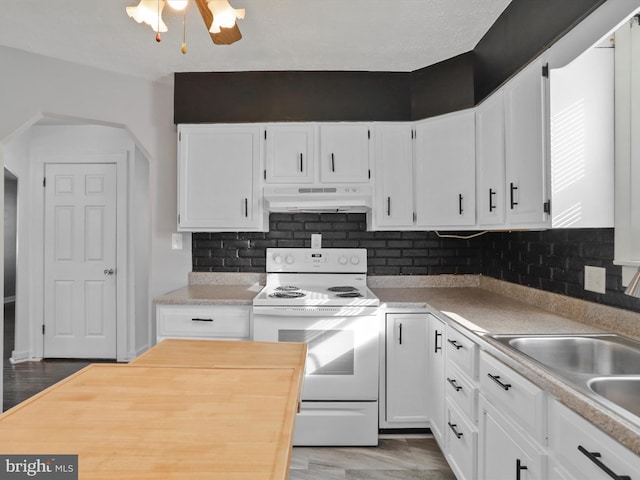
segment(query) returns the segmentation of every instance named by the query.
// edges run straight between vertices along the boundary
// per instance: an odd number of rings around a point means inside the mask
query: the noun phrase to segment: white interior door
[[[44,356],[48,358],[116,358],[116,164],[45,164],[44,298]]]

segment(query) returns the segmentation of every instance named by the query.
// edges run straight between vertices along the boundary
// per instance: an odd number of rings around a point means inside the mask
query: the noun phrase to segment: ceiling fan
[[[244,18],[246,9],[234,9],[227,0],[194,0],[211,37],[214,44],[221,45],[229,45],[241,39],[242,35],[235,20]],[[156,33],[156,41],[161,42],[161,32],[166,32],[168,29],[162,18],[162,13],[166,3],[175,10],[184,12],[186,19],[186,8],[190,0],[140,0],[137,6],[126,7],[127,14],[137,22],[148,24]],[[182,54],[187,52],[186,41],[183,37]],[[183,21],[183,27],[187,22]]]

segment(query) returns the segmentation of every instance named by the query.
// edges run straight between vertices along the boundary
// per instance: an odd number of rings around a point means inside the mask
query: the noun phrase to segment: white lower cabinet
[[[549,448],[553,466],[550,478],[580,480],[584,479],[595,480],[610,480],[611,478],[628,479],[640,478],[640,458],[591,424],[586,420],[551,397],[549,403]]]
[[[457,407],[451,399],[447,398],[446,433],[446,444],[445,457],[458,480],[469,480],[476,479],[477,453],[477,440],[478,432],[477,428]]]
[[[479,398],[478,451],[478,480],[543,480],[547,478],[546,471],[546,456],[543,449],[534,442],[524,433],[520,430],[519,426],[506,417],[481,394]]]
[[[386,361],[385,369],[386,375],[384,416],[381,420],[381,426],[389,428],[420,428],[428,426],[428,397],[427,346],[429,315],[422,313],[386,313]]]
[[[446,324],[440,319],[434,315],[429,314],[428,337],[428,361],[427,365],[428,373],[428,382],[430,389],[429,402],[428,400],[429,422],[430,428],[440,447],[444,450],[445,446],[445,420],[446,416],[445,383],[446,368],[444,342],[446,341]]]
[[[250,319],[251,307],[247,306],[191,305],[156,305],[156,314],[157,329],[156,338],[157,342],[170,338],[209,339],[240,340],[250,340]]]

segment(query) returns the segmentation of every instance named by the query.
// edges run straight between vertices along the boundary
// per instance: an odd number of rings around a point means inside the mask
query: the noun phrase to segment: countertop
[[[485,350],[569,407],[640,456],[640,426],[619,415],[597,402],[575,390],[543,368],[491,338],[488,334],[521,334],[544,333],[549,334],[620,333],[640,340],[640,314],[485,277],[464,275],[442,275],[436,276],[368,277],[369,288],[380,298],[382,307],[388,310],[399,309],[430,310],[437,313],[456,329],[471,336]],[[213,274],[215,285],[191,285],[155,299],[157,304],[224,304],[249,305],[262,286],[257,283],[242,285],[220,285],[221,274]],[[207,276],[200,274],[197,283],[208,283]]]

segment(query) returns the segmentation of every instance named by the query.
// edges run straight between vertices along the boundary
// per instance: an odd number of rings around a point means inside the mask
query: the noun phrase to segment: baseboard
[[[4,297],[4,304],[13,303],[15,303],[16,299],[15,294],[14,296]]]
[[[14,350],[9,360],[11,364],[15,364],[30,361],[38,361],[42,358],[35,358],[31,357],[30,352],[26,351],[19,352]]]

